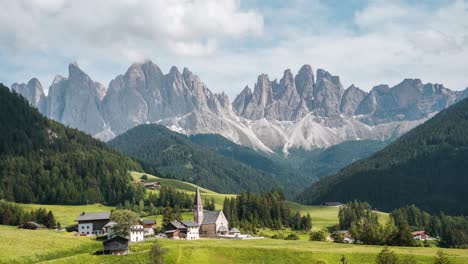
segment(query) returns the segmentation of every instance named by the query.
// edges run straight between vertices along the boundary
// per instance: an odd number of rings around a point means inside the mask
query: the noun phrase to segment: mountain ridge
[[[132,64],[126,72],[111,81],[107,90],[104,86],[94,81],[74,63],[69,65],[69,77],[56,76],[47,96],[40,105],[37,98],[31,95],[30,90],[36,89],[38,94],[43,94],[42,86],[38,85],[25,89],[26,84],[13,84],[12,89],[22,93],[32,104],[49,117],[72,127],[80,129],[102,140],[107,141],[139,124],[154,123],[164,125],[174,131],[186,134],[217,133],[236,143],[271,154],[280,147],[286,155],[291,148],[313,149],[332,146],[350,140],[385,140],[404,133],[424,121],[432,115],[468,95],[468,91],[453,91],[438,84],[424,84],[418,79],[406,79],[393,87],[382,85],[376,86],[368,93],[352,85],[344,90],[339,77],[319,68],[315,74],[310,64],[302,66],[296,76],[288,68],[280,80],[270,81],[267,74],[260,74],[252,91],[248,86],[231,102],[227,95],[214,93],[194,74],[185,67],[181,73],[175,66],[166,74],[152,61]]]

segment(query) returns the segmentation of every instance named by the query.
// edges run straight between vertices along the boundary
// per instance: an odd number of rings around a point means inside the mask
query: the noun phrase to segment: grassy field
[[[100,243],[85,237],[76,237],[71,233],[48,230],[25,230],[14,227],[0,225],[0,263],[35,263],[43,260],[54,259],[79,254],[84,252],[88,253],[93,251],[100,246]]]
[[[375,263],[376,256],[384,247],[341,244],[335,244],[327,242],[292,241],[266,239],[242,241],[214,240],[203,239],[196,241],[160,240],[161,245],[167,250],[166,263],[193,263],[197,264],[208,263],[315,263],[321,259],[329,264],[339,264],[342,255],[346,256],[349,264],[366,264]],[[54,260],[47,263],[145,263],[152,242],[146,242],[131,245],[131,253],[126,256],[99,256],[88,253],[84,253]],[[418,248],[392,247],[391,250],[395,251],[400,259],[404,260],[412,257],[419,263],[431,263],[437,251],[435,248]],[[449,256],[453,264],[468,264],[468,250],[446,249],[445,251]]]
[[[173,179],[160,178],[156,176],[145,173],[135,172],[130,172],[135,181],[140,181],[142,175],[147,175],[148,179],[145,181],[150,182],[159,181],[161,185],[166,186],[170,186],[174,188],[179,191],[184,192],[191,194],[195,194],[196,188],[197,186],[193,184]],[[222,210],[224,199],[227,197],[235,197],[235,194],[222,194],[200,187],[200,191],[204,199],[210,199],[214,198],[216,210]],[[151,192],[158,193],[158,191],[148,190]]]
[[[97,212],[110,211],[116,208],[114,207],[106,206],[101,204],[79,205],[53,205],[31,204],[18,204],[27,210],[40,208],[44,208],[53,212],[56,219],[58,221],[61,223],[62,227],[76,223],[74,220],[78,217],[80,213],[85,212]]]

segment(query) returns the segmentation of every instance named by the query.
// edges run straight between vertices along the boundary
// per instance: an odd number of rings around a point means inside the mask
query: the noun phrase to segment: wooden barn
[[[129,241],[127,238],[120,236],[115,236],[103,242],[104,250],[104,254],[121,255],[129,254],[128,253],[129,249],[128,247]]]

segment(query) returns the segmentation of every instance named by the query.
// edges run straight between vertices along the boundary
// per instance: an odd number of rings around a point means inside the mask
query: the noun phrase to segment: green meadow
[[[225,240],[203,239],[195,241],[173,240],[161,239],[160,243],[167,252],[165,259],[167,263],[193,263],[197,264],[208,263],[315,263],[320,260],[325,261],[329,264],[339,264],[342,255],[346,256],[349,264],[360,264],[375,263],[375,258],[384,247],[342,244],[336,244],[328,242],[291,241],[267,239],[253,240]],[[0,259],[6,263],[27,263],[32,262],[59,263],[145,263],[148,259],[148,254],[152,241],[130,245],[130,254],[123,256],[96,255],[95,252],[102,249],[102,245],[91,238],[81,237],[75,237],[67,233],[51,231],[33,231],[21,230],[20,236],[14,232],[2,232],[13,228],[5,227],[0,227],[0,236],[3,240],[7,239],[15,243],[0,243]],[[419,263],[431,263],[438,249],[434,248],[423,248],[391,247],[401,260],[413,258]],[[453,264],[462,264],[468,263],[468,250],[452,249],[443,249],[449,256]],[[37,243],[37,246],[29,246],[30,242]],[[27,245],[29,250],[23,250]]]

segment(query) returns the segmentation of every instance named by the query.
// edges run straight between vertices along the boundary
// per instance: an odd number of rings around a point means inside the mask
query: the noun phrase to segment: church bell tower
[[[194,201],[194,205],[193,209],[194,213],[194,222],[201,226],[201,225],[203,221],[203,205],[199,189],[199,187],[197,187]]]

